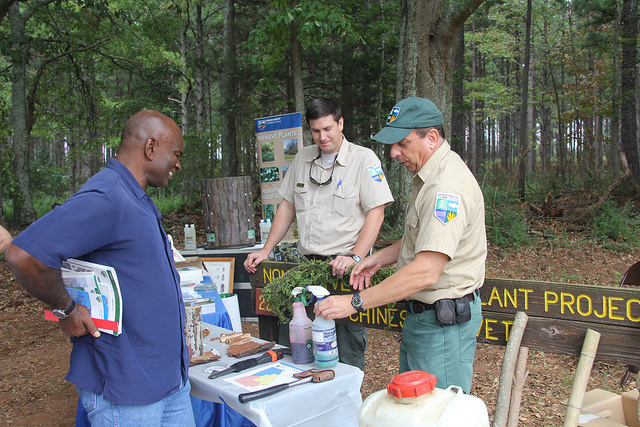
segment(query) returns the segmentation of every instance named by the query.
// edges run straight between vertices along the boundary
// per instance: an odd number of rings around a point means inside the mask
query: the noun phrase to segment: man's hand
[[[60,327],[67,336],[72,337],[78,337],[90,334],[96,338],[100,337],[101,334],[92,319],[86,307],[76,303],[76,307],[67,318],[59,321]]]
[[[333,276],[341,277],[347,272],[351,265],[356,264],[352,257],[348,256],[338,256],[328,264],[332,266],[332,272]]]
[[[358,262],[353,269],[350,276],[350,285],[355,289],[360,291],[370,286],[370,279],[382,266],[370,256]]]
[[[356,313],[356,309],[351,304],[352,294],[347,295],[338,295],[330,296],[316,303],[314,310],[315,316],[320,316],[326,319],[339,319],[344,318]]]
[[[256,273],[256,268],[263,260],[267,259],[269,254],[263,250],[259,250],[248,255],[246,261],[245,259],[244,265],[245,269],[250,273]]]

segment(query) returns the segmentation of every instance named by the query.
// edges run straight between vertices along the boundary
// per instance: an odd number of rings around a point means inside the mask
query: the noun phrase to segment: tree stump
[[[202,310],[201,306],[189,306],[184,308],[186,312],[184,333],[187,345],[191,348],[193,352],[192,356],[194,357],[202,355],[203,351],[202,320]]]
[[[251,181],[249,175],[239,177],[232,177],[201,180],[201,184],[203,208],[203,216],[208,245],[216,247],[246,246],[255,244],[254,214],[252,203],[253,199],[251,185]]]

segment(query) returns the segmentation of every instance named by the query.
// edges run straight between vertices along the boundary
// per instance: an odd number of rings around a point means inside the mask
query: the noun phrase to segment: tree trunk
[[[472,0],[468,2],[448,2],[444,0],[402,0],[401,23],[396,95],[397,101],[413,95],[430,98],[443,113],[445,134],[450,136],[454,55],[458,32],[468,17],[482,4],[484,0]]]
[[[528,88],[529,63],[530,53],[531,16],[532,0],[527,0],[526,34],[525,39],[524,69],[522,74],[521,83],[521,100],[520,121],[519,144],[520,150],[519,157],[520,159],[518,168],[519,174],[519,195],[521,200],[525,201],[526,177],[526,163],[528,134],[527,129]]]
[[[303,78],[302,61],[302,46],[299,37],[299,22],[295,19],[292,23],[291,34],[291,60],[292,76],[294,89],[295,111],[304,114],[305,108]],[[291,7],[294,8],[298,5],[298,1],[294,1]]]
[[[204,123],[205,117],[204,113],[205,109],[204,101],[205,91],[204,82],[205,78],[204,51],[203,47],[205,43],[202,16],[202,7],[199,3],[196,7],[196,51],[195,49],[197,60],[195,61],[196,71],[196,130],[199,136],[202,136],[204,128]]]
[[[236,65],[235,58],[235,38],[234,34],[235,18],[235,10],[233,0],[224,0],[223,5],[223,70],[220,81],[222,104],[221,119],[222,149],[222,176],[237,176],[238,160],[236,135],[235,108],[236,83],[234,78]]]
[[[620,115],[621,113],[619,100],[621,95],[620,91],[621,79],[620,52],[620,41],[622,6],[621,2],[616,1],[616,17],[612,50],[612,56],[614,72],[614,77],[612,80],[612,92],[611,101],[612,105],[611,130],[611,146],[608,152],[608,161],[614,176],[619,176],[621,169],[621,164],[619,155],[621,146],[620,143]]]
[[[640,167],[638,150],[636,104],[636,65],[637,51],[636,47],[638,31],[637,26],[637,0],[623,0],[622,23],[622,52],[621,117],[621,144],[626,160],[635,182],[640,184]]]
[[[454,60],[454,79],[452,91],[453,103],[452,108],[451,131],[451,143],[452,149],[464,159],[466,155],[465,150],[465,131],[464,102],[464,47],[464,26],[458,31],[458,40]]]
[[[26,32],[26,22],[31,15],[21,15],[19,3],[15,2],[9,9],[9,16],[12,39],[18,41],[11,53],[12,68],[11,77],[12,121],[14,132],[14,172],[19,185],[19,192],[15,192],[13,223],[17,228],[35,221],[36,217],[30,190],[30,172],[29,135],[27,127],[26,76],[26,65],[29,60],[29,50]]]

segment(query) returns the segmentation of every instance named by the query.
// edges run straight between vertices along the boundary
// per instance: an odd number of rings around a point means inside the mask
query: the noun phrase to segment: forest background
[[[290,1],[88,0],[66,1],[40,0],[0,0],[0,218],[0,224],[19,230],[70,196],[115,153],[123,124],[133,113],[146,108],[159,110],[176,120],[186,137],[182,168],[166,189],[151,189],[151,195],[164,213],[186,205],[200,206],[200,179],[242,175],[252,176],[257,212],[259,176],[253,119],[304,110],[311,99],[321,96],[334,98],[343,106],[346,138],[373,149],[382,160],[397,201],[387,211],[386,231],[398,230],[409,193],[409,175],[389,156],[388,147],[371,142],[371,136],[383,126],[389,109],[399,100],[412,94],[431,98],[444,113],[447,138],[470,167],[486,193],[488,236],[493,245],[506,246],[522,244],[529,236],[525,219],[527,202],[535,214],[552,217],[566,215],[553,201],[567,194],[586,194],[592,203],[580,215],[577,227],[590,230],[591,238],[635,245],[638,224],[633,204],[639,176],[637,122],[637,0],[542,1],[538,0],[402,0]]]

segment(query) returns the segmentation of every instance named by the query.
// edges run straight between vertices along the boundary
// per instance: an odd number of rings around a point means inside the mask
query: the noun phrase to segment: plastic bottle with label
[[[312,323],[312,332],[314,347],[314,355],[316,363],[319,367],[324,368],[332,367],[337,364],[339,357],[335,321],[322,318],[321,316],[317,316]],[[315,296],[317,300],[316,304],[330,294],[328,290],[321,286],[308,286],[305,288]]]
[[[264,219],[266,220],[261,220],[260,224],[261,242],[262,244],[266,243],[271,227],[271,223],[270,219]]]
[[[190,250],[195,250],[196,248],[196,236],[195,225],[193,224],[186,224],[184,229],[185,233],[185,249]]]
[[[306,304],[304,296],[304,288],[300,287],[296,287],[291,291],[294,297],[293,310],[293,317],[289,325],[290,345],[294,363],[299,364],[303,364],[312,363],[314,360],[312,330],[312,322],[307,316],[305,308]]]

